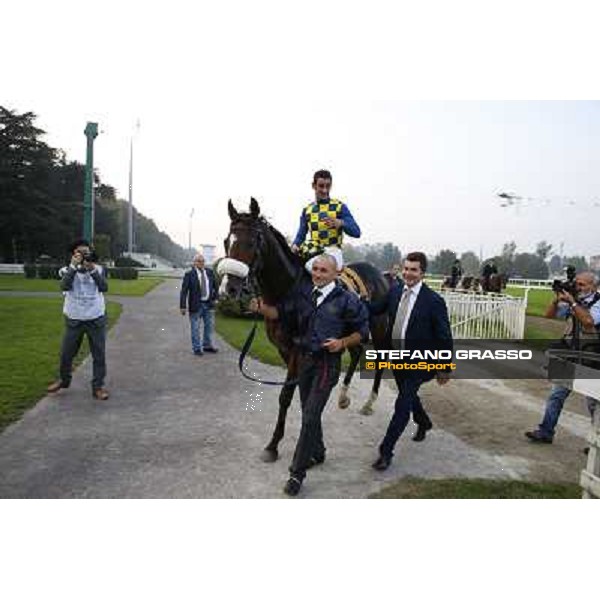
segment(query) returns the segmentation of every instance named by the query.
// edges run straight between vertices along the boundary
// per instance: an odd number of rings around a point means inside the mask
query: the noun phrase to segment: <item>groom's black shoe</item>
[[[372,464],[372,468],[373,468],[378,471],[385,471],[390,465],[392,461],[391,457],[386,457],[382,455],[380,455],[376,461]]]
[[[291,496],[297,496],[302,486],[302,482],[298,479],[294,477],[290,477],[286,483],[283,490],[286,495]]]
[[[424,424],[418,424],[418,428],[417,431],[413,437],[413,441],[419,442],[423,441],[426,437],[426,433],[432,429],[432,423],[429,419],[428,422]]]

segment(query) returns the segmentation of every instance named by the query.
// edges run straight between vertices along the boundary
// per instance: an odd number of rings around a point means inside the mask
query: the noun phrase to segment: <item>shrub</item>
[[[138,279],[138,271],[133,267],[115,267],[111,268],[108,276],[113,279],[129,280],[133,280]]]
[[[248,305],[250,298],[243,296],[241,299],[237,300],[230,298],[221,298],[217,305],[218,312],[226,316],[240,318],[253,318],[254,314],[249,310]]]
[[[40,279],[59,279],[58,272],[62,265],[50,264],[39,264],[37,267],[37,274]]]
[[[36,278],[37,274],[37,265],[33,264],[24,264],[24,273],[26,278],[31,279]]]
[[[121,256],[115,260],[115,267],[143,267],[144,265],[133,259],[129,257],[125,257]]]

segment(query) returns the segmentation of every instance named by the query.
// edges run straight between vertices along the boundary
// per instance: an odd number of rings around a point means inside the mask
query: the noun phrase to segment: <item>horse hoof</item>
[[[261,461],[269,463],[277,461],[278,457],[278,451],[276,450],[268,449],[264,449],[261,454]]]
[[[373,408],[367,405],[364,405],[359,411],[360,414],[363,415],[368,416],[372,415],[374,411]]]
[[[340,397],[338,400],[338,407],[343,410],[348,408],[350,405],[350,398],[346,397]]]

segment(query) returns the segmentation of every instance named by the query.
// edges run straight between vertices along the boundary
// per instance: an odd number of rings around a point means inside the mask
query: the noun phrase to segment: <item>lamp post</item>
[[[139,118],[136,123],[134,133],[132,133],[130,140],[130,150],[129,173],[129,194],[128,201],[129,199],[128,208],[128,252],[130,256],[134,249],[134,239],[133,216],[133,139],[136,132],[139,131],[140,123]]]
[[[194,213],[194,208],[192,208],[190,213],[189,222],[189,226],[188,245],[188,249],[191,259],[192,249],[191,239],[192,229],[192,220]]]
[[[89,243],[93,243],[94,231],[94,201],[93,178],[93,147],[94,141],[98,134],[98,123],[88,122],[84,131],[87,139],[85,177],[84,187],[83,214],[83,236]]]

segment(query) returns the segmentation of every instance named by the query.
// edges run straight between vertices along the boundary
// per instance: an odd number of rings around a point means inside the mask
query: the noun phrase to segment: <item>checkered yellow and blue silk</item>
[[[311,256],[322,253],[323,249],[329,246],[335,246],[342,247],[343,231],[334,227],[327,226],[324,221],[325,216],[339,219],[341,214],[343,203],[336,199],[330,199],[326,202],[319,202],[315,201],[308,205],[304,210],[306,221],[308,228],[308,238],[302,245],[302,253],[306,256]]]

